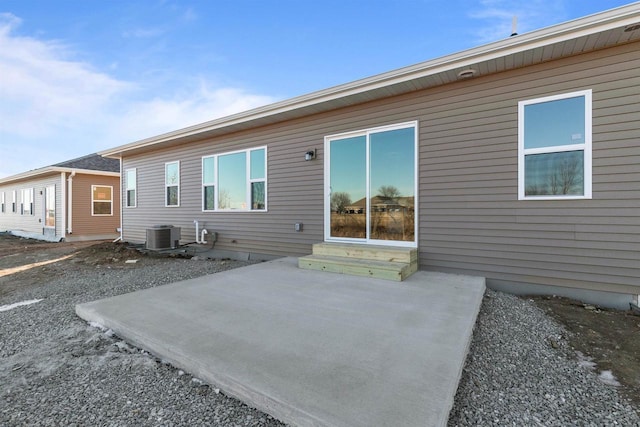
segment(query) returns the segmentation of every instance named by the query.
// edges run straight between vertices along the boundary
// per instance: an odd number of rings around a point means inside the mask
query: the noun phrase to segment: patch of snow
[[[598,378],[604,383],[608,385],[614,386],[616,387],[621,385],[617,380],[614,375],[613,375],[611,370],[605,370],[600,373],[600,374]]]
[[[39,302],[43,300],[41,299],[34,299],[30,300],[27,300],[11,304],[0,306],[0,312],[8,311],[15,308],[22,306],[34,304]]]
[[[89,324],[92,327],[99,329],[104,332],[107,331],[107,328],[99,323],[92,321],[90,321]]]
[[[576,351],[576,353],[578,361],[578,365],[583,368],[591,370],[595,370],[596,364],[591,357],[585,356],[582,352],[578,351]]]

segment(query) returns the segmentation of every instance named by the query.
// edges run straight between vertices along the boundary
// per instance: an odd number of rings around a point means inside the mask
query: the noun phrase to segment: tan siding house
[[[119,237],[120,217],[120,184],[119,161],[105,158],[94,154],[51,166],[0,179],[0,232],[9,232],[20,236],[51,241],[59,241],[115,239]],[[99,212],[93,212],[94,204]]]
[[[218,235],[216,249],[262,256],[308,255],[312,244],[321,241],[417,247],[421,269],[485,276],[491,286],[534,293],[547,292],[629,301],[640,294],[640,66],[640,4],[634,4],[398,70],[133,143],[99,153],[122,161],[123,176],[131,170],[130,180],[122,180],[124,241],[145,242],[145,229],[160,223],[182,227],[182,243],[196,241],[195,222]],[[340,209],[340,200],[349,205],[365,200],[363,211]],[[394,209],[376,207],[371,201],[383,196]],[[136,195],[127,207],[127,193]]]

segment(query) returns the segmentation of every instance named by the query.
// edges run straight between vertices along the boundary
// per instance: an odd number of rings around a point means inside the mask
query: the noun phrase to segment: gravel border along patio
[[[277,420],[224,395],[216,389],[123,342],[110,333],[87,325],[74,314],[75,304],[195,277],[245,265],[239,262],[199,260],[142,258],[137,264],[124,266],[80,265],[67,261],[47,267],[58,271],[50,282],[0,298],[0,306],[33,299],[43,299],[37,303],[0,312],[0,425],[13,426],[29,425],[38,426],[69,425],[149,426],[213,425],[222,426],[269,426],[282,425]],[[450,426],[501,425],[538,425],[542,426],[591,425],[640,425],[639,409],[622,399],[615,388],[599,380],[596,372],[579,365],[565,338],[568,333],[529,301],[509,295],[488,291],[485,297],[463,375],[449,421]],[[384,399],[384,390],[380,390],[380,399]]]

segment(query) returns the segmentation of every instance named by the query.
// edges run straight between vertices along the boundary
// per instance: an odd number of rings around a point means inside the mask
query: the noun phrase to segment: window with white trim
[[[13,213],[17,213],[17,194],[16,190],[13,190],[12,193],[12,211]]]
[[[581,91],[518,102],[519,133],[518,188],[520,200],[535,199],[578,199],[591,198],[592,190],[591,159],[592,143],[592,90]]]
[[[50,185],[45,188],[45,227],[55,228],[55,207],[56,203],[55,198],[55,185]]]
[[[266,146],[252,149],[243,150],[202,157],[202,211],[267,211],[267,182],[266,178],[267,158]]]
[[[177,161],[165,163],[165,207],[177,207],[180,203],[180,162]]]
[[[126,207],[137,207],[137,172],[136,168],[132,168],[125,171],[125,180],[126,190],[125,194],[126,200]]]
[[[96,185],[92,185],[92,216],[113,216],[113,186]]]
[[[33,194],[33,188],[21,189],[21,215],[34,215]]]
[[[1,207],[0,211],[3,213],[7,212],[6,211],[5,200],[5,192],[1,192],[3,193],[0,193],[0,203]]]

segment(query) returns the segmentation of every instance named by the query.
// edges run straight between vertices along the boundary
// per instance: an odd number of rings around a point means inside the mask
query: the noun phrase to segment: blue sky
[[[631,3],[623,0],[404,0],[276,1],[212,0],[194,1],[0,0],[0,178],[284,99],[442,56],[508,37],[513,14],[518,16],[518,33],[522,33]]]

